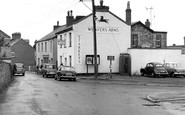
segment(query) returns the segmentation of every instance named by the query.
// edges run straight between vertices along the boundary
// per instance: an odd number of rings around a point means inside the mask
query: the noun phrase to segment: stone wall
[[[0,61],[0,94],[2,92],[5,87],[7,87],[7,86],[11,81],[13,77],[12,76],[12,69],[10,68],[12,68],[11,64],[3,61]]]
[[[132,43],[133,36],[134,34],[138,35],[138,41],[136,47],[132,46],[132,45],[131,43],[131,48],[166,48],[167,44],[167,34],[166,32],[162,32],[154,31],[151,29],[144,26],[143,24],[139,23],[134,25],[133,25],[131,29],[132,36],[131,41]],[[160,36],[160,46],[157,46],[156,41],[157,43],[157,36]]]

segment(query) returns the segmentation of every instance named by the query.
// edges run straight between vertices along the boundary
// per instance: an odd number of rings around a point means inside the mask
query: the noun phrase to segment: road
[[[170,87],[148,86],[142,86],[114,84],[105,83],[89,82],[82,82],[78,79],[76,82],[70,81],[56,81],[52,78],[42,78],[42,76],[38,75],[28,72],[27,71],[25,76],[16,76],[14,81],[9,88],[4,96],[0,100],[0,115],[172,115],[164,106],[160,105],[153,104],[145,100],[146,96],[151,93],[156,93],[167,92],[173,90],[177,91],[181,91],[185,88],[177,87]]]

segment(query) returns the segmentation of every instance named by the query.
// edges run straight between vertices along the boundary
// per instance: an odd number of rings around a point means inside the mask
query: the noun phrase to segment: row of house
[[[163,63],[165,61],[176,61],[181,62],[185,61],[185,59],[181,49],[172,48],[168,48],[167,43],[167,32],[159,31],[155,31],[150,28],[150,23],[148,19],[146,21],[144,25],[141,21],[131,22],[131,13],[130,2],[127,2],[126,17],[125,21],[110,11],[108,6],[100,5],[95,7],[96,15],[96,23],[97,45],[98,69],[99,73],[108,73],[110,68],[110,62],[108,58],[110,56],[114,57],[112,64],[112,71],[115,73],[127,74],[126,75],[130,74],[134,75],[139,74],[139,69],[145,65],[149,61],[155,61]],[[74,17],[72,11],[68,11],[66,18],[66,24],[60,26],[59,22],[53,27],[53,31],[48,34],[36,42],[36,64],[39,65],[46,63],[52,63],[58,66],[61,64],[75,67],[77,73],[93,73],[94,69],[93,64],[94,66],[93,34],[92,13],[86,16],[78,16]],[[175,55],[177,56],[170,56]]]
[[[12,34],[12,38],[4,32],[0,30],[0,49],[0,56],[1,60],[5,61],[12,64],[17,63],[23,63],[25,65],[25,69],[28,70],[29,70],[29,67],[34,66],[35,66],[35,49],[29,44],[29,40],[21,38],[21,33],[19,33],[17,32]]]

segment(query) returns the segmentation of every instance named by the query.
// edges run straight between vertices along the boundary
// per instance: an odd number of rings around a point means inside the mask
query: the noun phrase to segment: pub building
[[[60,31],[56,33],[58,42],[57,45],[57,65],[62,64],[68,66],[73,66],[78,74],[94,73],[94,52],[93,29],[93,15],[92,13],[86,16],[77,16],[74,18],[72,11],[68,11],[66,18],[66,25],[60,28]],[[95,6],[96,16],[96,25],[97,47],[97,57],[98,69],[98,73],[109,73],[111,68],[113,73],[119,73],[120,54],[127,54],[127,49],[130,48],[131,36],[131,11],[126,9],[126,17],[129,18],[125,21],[120,18],[110,11],[108,6],[104,6],[101,1],[101,5]],[[127,8],[129,4],[130,5],[128,1]],[[111,66],[109,65],[111,60]]]

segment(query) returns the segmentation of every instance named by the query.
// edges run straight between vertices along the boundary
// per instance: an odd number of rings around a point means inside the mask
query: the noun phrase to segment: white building
[[[77,73],[93,73],[94,71],[94,66],[90,64],[94,63],[93,62],[93,58],[90,57],[94,55],[93,36],[93,23],[92,18],[93,20],[92,14],[89,15],[84,17],[82,16],[77,16],[74,20],[72,13],[72,11],[69,11],[67,16],[66,18],[67,24],[66,22],[66,27],[61,29],[60,31],[55,34],[57,34],[58,44],[57,50],[58,56],[57,55],[58,64],[59,66],[62,62],[64,66],[65,65],[71,65],[75,67]],[[112,72],[114,73],[118,73],[119,71],[119,59],[120,53],[127,53],[127,49],[131,46],[130,45],[131,26],[111,12],[109,11],[109,7],[101,5],[102,6],[96,6],[96,15],[97,19],[96,21],[97,43],[97,54],[99,58],[98,61],[99,65],[98,66],[98,72],[101,73],[107,73],[111,70],[109,69],[110,61],[106,59],[109,56],[114,56],[114,60],[112,63]]]

